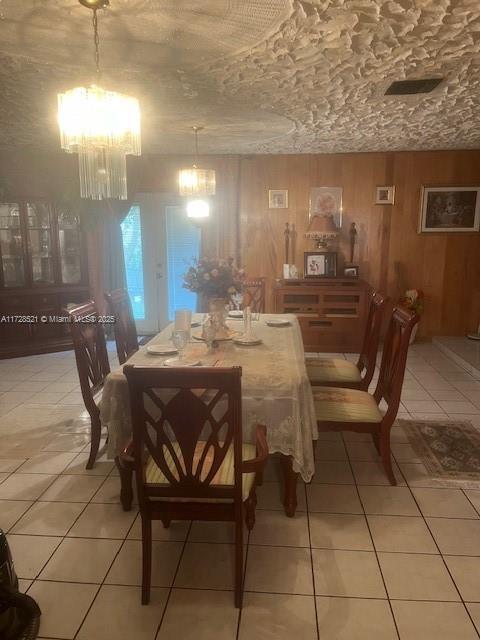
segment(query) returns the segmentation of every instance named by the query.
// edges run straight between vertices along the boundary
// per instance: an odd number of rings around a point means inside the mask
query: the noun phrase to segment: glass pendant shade
[[[78,87],[58,95],[58,119],[62,148],[69,153],[78,153],[81,197],[99,200],[107,198],[127,199],[126,155],[141,155],[141,121],[139,104],[137,99],[93,85],[89,87]]]
[[[194,167],[180,170],[178,178],[179,186],[179,194],[182,196],[188,196],[199,197],[215,195],[216,182],[215,171],[211,169],[200,169],[195,166]]]

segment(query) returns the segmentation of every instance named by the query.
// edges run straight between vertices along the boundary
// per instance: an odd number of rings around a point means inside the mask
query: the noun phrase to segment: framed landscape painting
[[[474,232],[480,230],[480,187],[422,187],[421,210],[419,224],[419,232]]]

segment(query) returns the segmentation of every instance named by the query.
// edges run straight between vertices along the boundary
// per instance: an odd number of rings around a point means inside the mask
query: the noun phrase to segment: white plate
[[[154,344],[152,345],[147,345],[146,349],[149,354],[162,356],[167,355],[173,355],[179,352],[175,347],[165,344]]]
[[[239,310],[231,310],[230,312],[229,310],[228,317],[230,318],[239,319],[243,319],[243,311]]]
[[[262,344],[262,340],[258,338],[248,338],[241,336],[238,337],[233,339],[233,343],[243,346],[253,346],[257,345]]]
[[[267,326],[276,327],[282,327],[289,326],[291,325],[290,321],[286,320],[270,320],[266,321]]]
[[[192,367],[197,366],[201,364],[201,360],[190,360],[186,359],[178,361],[178,358],[170,358],[165,361],[163,365],[171,367]]]

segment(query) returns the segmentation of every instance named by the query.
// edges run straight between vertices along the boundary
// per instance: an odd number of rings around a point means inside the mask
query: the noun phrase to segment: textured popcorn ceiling
[[[480,143],[480,0],[110,0],[111,7],[99,13],[103,77],[102,85],[136,95],[141,99],[144,152],[157,153],[191,152],[192,136],[188,129],[194,124],[207,126],[200,139],[200,151],[221,153],[358,151],[479,147]],[[58,148],[55,116],[57,91],[93,80],[91,14],[75,0],[0,0],[0,145],[40,145],[46,148]],[[403,97],[382,95],[392,80],[445,76],[446,80],[429,95]]]

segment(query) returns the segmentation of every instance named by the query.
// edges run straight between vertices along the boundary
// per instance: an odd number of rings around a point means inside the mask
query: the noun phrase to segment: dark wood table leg
[[[115,459],[115,463],[119,472],[121,485],[120,500],[124,511],[130,511],[132,506],[133,498],[133,463],[122,459],[117,456]]]
[[[296,493],[297,481],[299,474],[293,471],[292,462],[292,456],[281,455],[281,460],[284,478],[284,506],[285,512],[288,517],[294,517],[297,506],[297,497]]]

